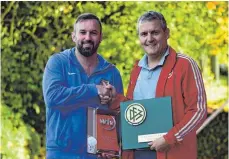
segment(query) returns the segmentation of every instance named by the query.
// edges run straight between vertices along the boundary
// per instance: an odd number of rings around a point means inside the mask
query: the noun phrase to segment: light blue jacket
[[[105,109],[109,107],[106,105],[101,105],[96,87],[96,85],[100,84],[101,80],[106,80],[116,88],[117,93],[123,94],[123,87],[120,74],[116,67],[108,62],[99,55],[98,56],[98,65],[93,74],[87,77],[87,75],[75,56],[75,47],[53,55],[49,59],[45,68],[42,85],[43,87],[43,93],[46,106],[46,148],[47,150],[46,155],[47,159],[51,158],[53,159],[57,158],[60,159],[64,158],[71,159],[83,159],[96,158],[95,156],[87,154],[87,118],[86,111],[88,106],[95,107],[99,107]]]

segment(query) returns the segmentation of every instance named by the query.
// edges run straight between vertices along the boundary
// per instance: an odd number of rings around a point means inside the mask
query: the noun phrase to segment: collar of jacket
[[[103,71],[111,67],[114,67],[114,65],[105,60],[100,54],[97,54],[98,64],[94,73]],[[68,56],[70,63],[71,61],[71,64],[75,65],[82,71],[84,71],[83,68],[79,62],[75,54],[75,48],[76,47],[72,48],[68,51],[70,51],[69,56],[69,58]]]
[[[169,74],[170,73],[171,73],[174,66],[175,66],[176,60],[176,54],[175,50],[171,47],[169,47],[169,54],[165,61],[164,66],[163,64],[162,70],[160,74],[156,89],[156,97],[162,97],[164,96],[165,88],[165,84],[168,78]],[[141,66],[140,68],[138,65],[139,60],[137,61],[136,61],[131,73],[130,82],[128,88],[127,94],[127,98],[132,99],[133,99],[133,93],[136,83],[137,80],[141,70]]]

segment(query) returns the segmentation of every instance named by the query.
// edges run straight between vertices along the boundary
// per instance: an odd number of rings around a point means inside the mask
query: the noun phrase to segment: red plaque
[[[87,124],[88,138],[88,153],[98,154],[99,153],[105,153],[110,154],[115,157],[119,157],[120,147],[119,148],[118,137],[117,128],[116,115],[114,112],[107,110],[97,110],[99,109],[89,107],[88,110],[88,120]]]
[[[113,151],[118,152],[119,150],[118,140],[117,135],[116,123],[115,116],[109,115],[107,115],[97,114],[97,150],[106,151]]]

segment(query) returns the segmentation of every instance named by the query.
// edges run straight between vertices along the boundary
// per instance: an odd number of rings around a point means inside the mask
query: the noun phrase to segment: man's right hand
[[[101,104],[107,104],[109,102],[111,98],[110,99],[111,90],[105,87],[107,86],[103,85],[96,85],[96,87],[98,91],[99,96],[101,101]]]
[[[101,104],[107,104],[113,101],[116,96],[116,92],[115,87],[109,84],[104,84],[102,85],[96,85],[98,92],[101,102]]]
[[[98,94],[104,96],[110,96],[110,91],[112,91],[108,88],[105,87],[107,86],[101,85],[96,85],[97,91],[98,89]]]

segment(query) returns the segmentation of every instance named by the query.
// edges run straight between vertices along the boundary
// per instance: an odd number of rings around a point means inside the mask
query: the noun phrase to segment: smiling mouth
[[[86,47],[92,47],[94,45],[90,43],[84,43],[83,46]]]
[[[147,47],[154,47],[158,44],[146,44]]]

